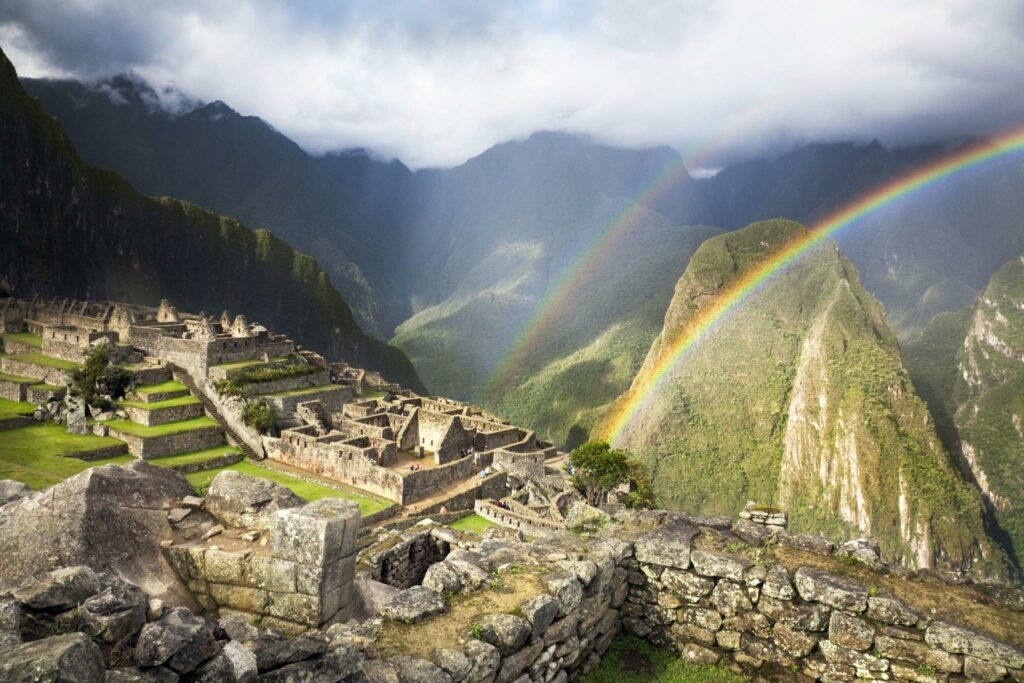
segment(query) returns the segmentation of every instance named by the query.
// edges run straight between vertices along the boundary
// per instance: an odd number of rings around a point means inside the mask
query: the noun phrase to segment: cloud
[[[1019,1],[833,0],[826,2],[722,0],[715,2],[652,0],[641,2],[535,0],[521,3],[473,2],[468,0],[315,2],[237,0],[140,3],[129,0],[6,0],[0,7],[0,42],[23,75],[95,78],[132,69],[161,88],[171,85],[196,98],[225,101],[241,112],[260,116],[313,152],[360,146],[416,166],[456,164],[498,142],[547,128],[588,133],[603,141],[628,146],[671,144],[696,167],[707,167],[813,140],[878,138],[889,144],[906,144],[944,136],[989,134],[1024,119],[1024,11]]]

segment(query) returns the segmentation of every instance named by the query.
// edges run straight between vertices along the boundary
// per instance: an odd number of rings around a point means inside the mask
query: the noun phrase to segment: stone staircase
[[[198,386],[189,373],[179,366],[170,364],[173,378],[185,385],[193,396],[197,397],[202,403],[206,414],[211,417],[218,423],[234,444],[248,459],[259,460],[263,459],[231,426],[221,413],[218,407]]]

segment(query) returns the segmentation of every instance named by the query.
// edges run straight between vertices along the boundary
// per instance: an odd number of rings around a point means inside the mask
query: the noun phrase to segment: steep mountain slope
[[[391,258],[396,227],[402,220],[402,197],[411,197],[411,172],[399,163],[377,163],[359,152],[316,159],[257,117],[240,115],[221,101],[205,104],[186,100],[178,111],[160,107],[158,94],[143,80],[122,76],[90,86],[76,81],[23,79],[27,92],[41,99],[46,109],[62,123],[80,153],[89,163],[119,172],[144,194],[179,197],[249,224],[269,228],[277,236],[300,249],[316,255],[343,296],[353,306],[358,323],[372,333],[385,338],[408,313],[405,292],[400,285],[402,269]]]
[[[940,423],[945,427],[942,433],[952,451],[960,456],[991,508],[1015,556],[1019,558],[1024,550],[1024,383],[1024,256],[1008,263],[995,274],[975,304],[959,313],[936,318],[907,350],[908,366]]]
[[[1010,160],[963,173],[875,212],[836,239],[862,274],[865,287],[886,307],[889,322],[902,340],[913,339],[936,313],[957,310],[971,303],[1008,254],[1024,250],[1024,167]],[[810,224],[858,196],[925,164],[963,143],[890,150],[876,143],[861,146],[847,143],[807,145],[773,160],[760,160],[728,167],[714,177],[698,183],[707,203],[711,223],[732,229],[775,215]]]
[[[117,174],[88,166],[78,156],[61,127],[20,86],[13,65],[0,52],[0,270],[0,276],[17,295],[59,295],[155,304],[164,296],[186,310],[218,311],[225,304],[288,334],[300,342],[357,365],[379,370],[387,377],[416,388],[422,385],[407,358],[399,351],[361,333],[348,307],[314,259],[297,252],[267,231],[252,231],[237,222],[173,199],[154,200],[142,196]]]
[[[679,157],[669,149],[632,151],[599,146],[583,138],[557,134],[537,134],[522,142],[501,145],[453,170],[416,174],[422,194],[416,229],[420,269],[413,288],[416,313],[399,327],[393,343],[407,352],[428,385],[440,392],[480,402],[530,426],[561,444],[588,432],[601,408],[627,386],[657,328],[677,273],[703,239],[718,231],[710,227],[679,225],[644,203],[643,187]],[[701,214],[700,198],[689,196],[693,183],[681,183],[676,189],[676,217],[687,220]]]
[[[794,528],[833,535],[868,534],[878,539],[887,557],[916,566],[1001,569],[1002,553],[985,532],[981,497],[956,472],[902,366],[899,348],[884,319],[882,308],[863,288],[855,269],[831,242],[814,249],[775,277],[734,310],[662,380],[618,440],[652,466],[654,490],[660,502],[681,509],[731,515],[750,499],[787,508]],[[758,262],[806,232],[801,225],[786,221],[767,221],[708,240],[698,249],[677,286],[661,332],[633,386],[640,386],[680,330],[724,288]]]

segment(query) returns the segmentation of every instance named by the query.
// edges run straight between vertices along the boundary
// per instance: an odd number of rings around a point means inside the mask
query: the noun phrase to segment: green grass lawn
[[[31,415],[36,407],[33,404],[25,402],[18,402],[0,398],[0,418],[4,418],[21,415]],[[4,439],[0,434],[0,442]]]
[[[39,381],[35,378],[21,376],[0,372],[0,381],[12,382],[22,384],[35,384]]]
[[[226,444],[209,449],[156,458],[149,460],[150,463],[165,467],[171,467],[202,462],[215,459],[220,457],[227,453],[237,454],[242,452],[237,448],[230,445]]]
[[[135,392],[140,394],[149,395],[147,394],[181,391],[186,391],[187,387],[183,384],[177,381],[171,380],[159,384],[147,385],[136,387]]]
[[[13,354],[8,356],[13,360],[28,363],[39,366],[54,368],[65,370],[74,370],[82,367],[81,364],[48,356],[41,353],[34,353],[32,354]]]
[[[214,366],[214,367],[225,370],[234,370],[264,364],[263,359],[250,359],[248,360],[236,361]],[[286,360],[286,356],[275,356],[270,358],[271,363]]]
[[[39,489],[53,485],[90,467],[111,463],[124,464],[134,460],[133,456],[127,454],[108,459],[89,462],[70,457],[61,457],[61,454],[83,452],[117,445],[122,442],[109,437],[67,434],[64,426],[51,423],[46,423],[6,431],[0,434],[0,479],[14,479],[23,482],[33,489]]]
[[[461,531],[482,534],[484,530],[494,525],[494,523],[482,517],[475,513],[472,513],[455,521],[449,525],[452,528]]]
[[[215,420],[206,416],[202,416],[193,419],[169,423],[162,425],[149,427],[127,420],[114,420],[105,422],[111,429],[115,429],[124,433],[141,437],[151,437],[169,435],[201,428],[219,426]]]
[[[36,335],[26,332],[22,333],[6,333],[0,336],[6,341],[20,342],[38,349],[42,349],[42,338]]]
[[[621,636],[613,643],[602,659],[599,667],[580,679],[584,683],[741,683],[750,679],[717,666],[700,666],[686,663],[669,650],[656,647],[634,636]]]
[[[385,392],[382,391],[374,387],[366,387],[361,395],[361,399],[366,400],[381,398],[385,396]]]
[[[286,397],[299,396],[326,391],[341,391],[345,387],[334,385],[319,385],[321,386],[304,387],[296,389],[271,393],[265,395],[271,397]]]
[[[351,491],[310,482],[290,476],[280,471],[259,466],[246,460],[227,467],[193,473],[185,475],[196,489],[204,492],[212,480],[219,472],[230,469],[252,476],[270,480],[287,487],[303,499],[311,501],[329,497],[336,497],[351,500],[357,503],[363,516],[375,513],[391,505],[391,501],[360,495]]]
[[[199,399],[189,395],[155,402],[145,402],[121,401],[122,405],[145,410],[155,410],[201,403]]]

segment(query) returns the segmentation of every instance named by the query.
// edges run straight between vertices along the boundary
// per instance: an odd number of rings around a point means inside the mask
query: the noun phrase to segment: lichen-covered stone
[[[709,601],[722,615],[727,617],[736,615],[742,612],[752,610],[753,606],[743,586],[731,581],[723,579],[718,582],[711,595]]]
[[[1024,651],[968,629],[937,621],[930,625],[926,632],[926,643],[952,653],[972,655],[1005,667],[1017,669],[1024,667]]]
[[[45,682],[105,683],[105,668],[99,648],[83,633],[70,633],[5,647],[0,658],[0,680],[15,682]]]
[[[532,632],[530,624],[523,619],[510,614],[497,613],[484,615],[474,626],[474,631],[478,634],[480,639],[496,647],[504,657],[520,649],[530,636]]]
[[[685,570],[689,568],[692,541],[698,532],[697,528],[681,520],[676,520],[661,526],[655,530],[646,534],[635,542],[635,555],[637,560],[641,562]]]
[[[777,616],[778,621],[794,629],[818,632],[823,631],[829,626],[830,609],[826,605],[812,604],[805,604],[791,607]]]
[[[159,621],[147,624],[140,633],[134,652],[135,660],[141,666],[157,666],[165,664],[179,673],[188,673],[219,651],[219,647],[212,633],[203,620],[184,608],[176,608],[165,613]]]
[[[914,662],[921,666],[927,667],[939,672],[947,672],[954,673],[962,670],[962,658],[957,655],[932,647],[921,641],[898,638],[881,634],[876,637],[875,644],[875,651],[879,656],[891,659],[900,659]]]
[[[1006,677],[1007,673],[1006,667],[975,657],[968,655],[964,659],[964,677],[969,681],[973,681],[979,683],[994,683],[1001,680]]]
[[[60,610],[72,608],[101,591],[100,579],[93,570],[86,566],[72,566],[33,576],[17,587],[13,592],[13,596],[27,607],[40,610]]]
[[[694,603],[710,595],[715,585],[714,581],[700,577],[688,572],[671,569],[666,569],[659,578],[666,588],[687,602]]]
[[[831,663],[851,666],[858,671],[873,672],[886,672],[889,667],[889,661],[867,653],[843,647],[829,640],[823,640],[819,642],[819,647],[826,660]]]
[[[79,617],[93,635],[109,643],[117,643],[127,639],[140,631],[146,623],[149,599],[144,590],[117,578],[110,587],[84,601],[79,608]]]
[[[406,623],[416,623],[445,611],[446,605],[442,595],[428,588],[421,586],[416,586],[400,592],[382,607],[381,613],[385,618]]]
[[[913,626],[918,623],[919,617],[903,603],[895,598],[884,596],[868,597],[867,615],[870,619],[898,626]]]
[[[559,603],[559,616],[564,616],[576,609],[582,600],[583,594],[583,587],[573,574],[565,571],[549,574],[545,578],[545,584],[548,590]]]
[[[692,550],[690,558],[694,571],[701,576],[726,578],[735,581],[743,581],[746,570],[753,564],[745,558],[738,558],[700,550]]]
[[[765,580],[761,588],[764,595],[781,600],[791,600],[796,596],[788,572],[785,567],[778,565],[773,565],[767,569]]]
[[[829,640],[843,647],[864,651],[869,649],[874,641],[875,631],[873,627],[865,621],[841,611],[833,611],[831,616],[828,633]]]
[[[473,638],[469,638],[463,647],[463,652],[471,662],[472,668],[466,680],[473,681],[488,681],[496,673],[502,657],[498,649],[486,642]]]
[[[787,653],[795,657],[803,657],[808,655],[814,649],[818,642],[818,638],[803,631],[794,629],[782,623],[776,623],[773,628],[772,633],[772,640]]]
[[[212,480],[205,501],[205,506],[208,511],[228,526],[266,530],[271,527],[275,513],[281,509],[301,506],[304,501],[287,488],[269,480],[251,476],[232,470],[226,470],[217,474]]]
[[[462,651],[444,648],[440,648],[432,651],[431,656],[432,662],[446,672],[452,679],[453,683],[460,683],[467,680],[470,673],[473,667],[473,663]]]
[[[440,593],[453,592],[459,592],[462,588],[462,582],[458,573],[452,568],[451,564],[444,562],[439,562],[429,566],[422,580],[422,585],[435,591]]]
[[[271,544],[273,556],[295,562],[303,566],[322,566],[353,554],[356,550],[355,541],[361,521],[358,505],[354,502],[336,498],[325,498],[301,507],[279,510],[275,513],[271,527]]]
[[[868,594],[867,588],[848,579],[834,575],[824,571],[807,567],[801,567],[796,572],[794,576],[796,586],[801,598],[807,601],[816,601],[835,608],[857,612],[866,611]]]
[[[532,637],[536,638],[542,636],[558,615],[559,609],[559,603],[554,597],[547,595],[540,595],[526,602],[520,607],[520,611],[525,619],[531,624]]]

